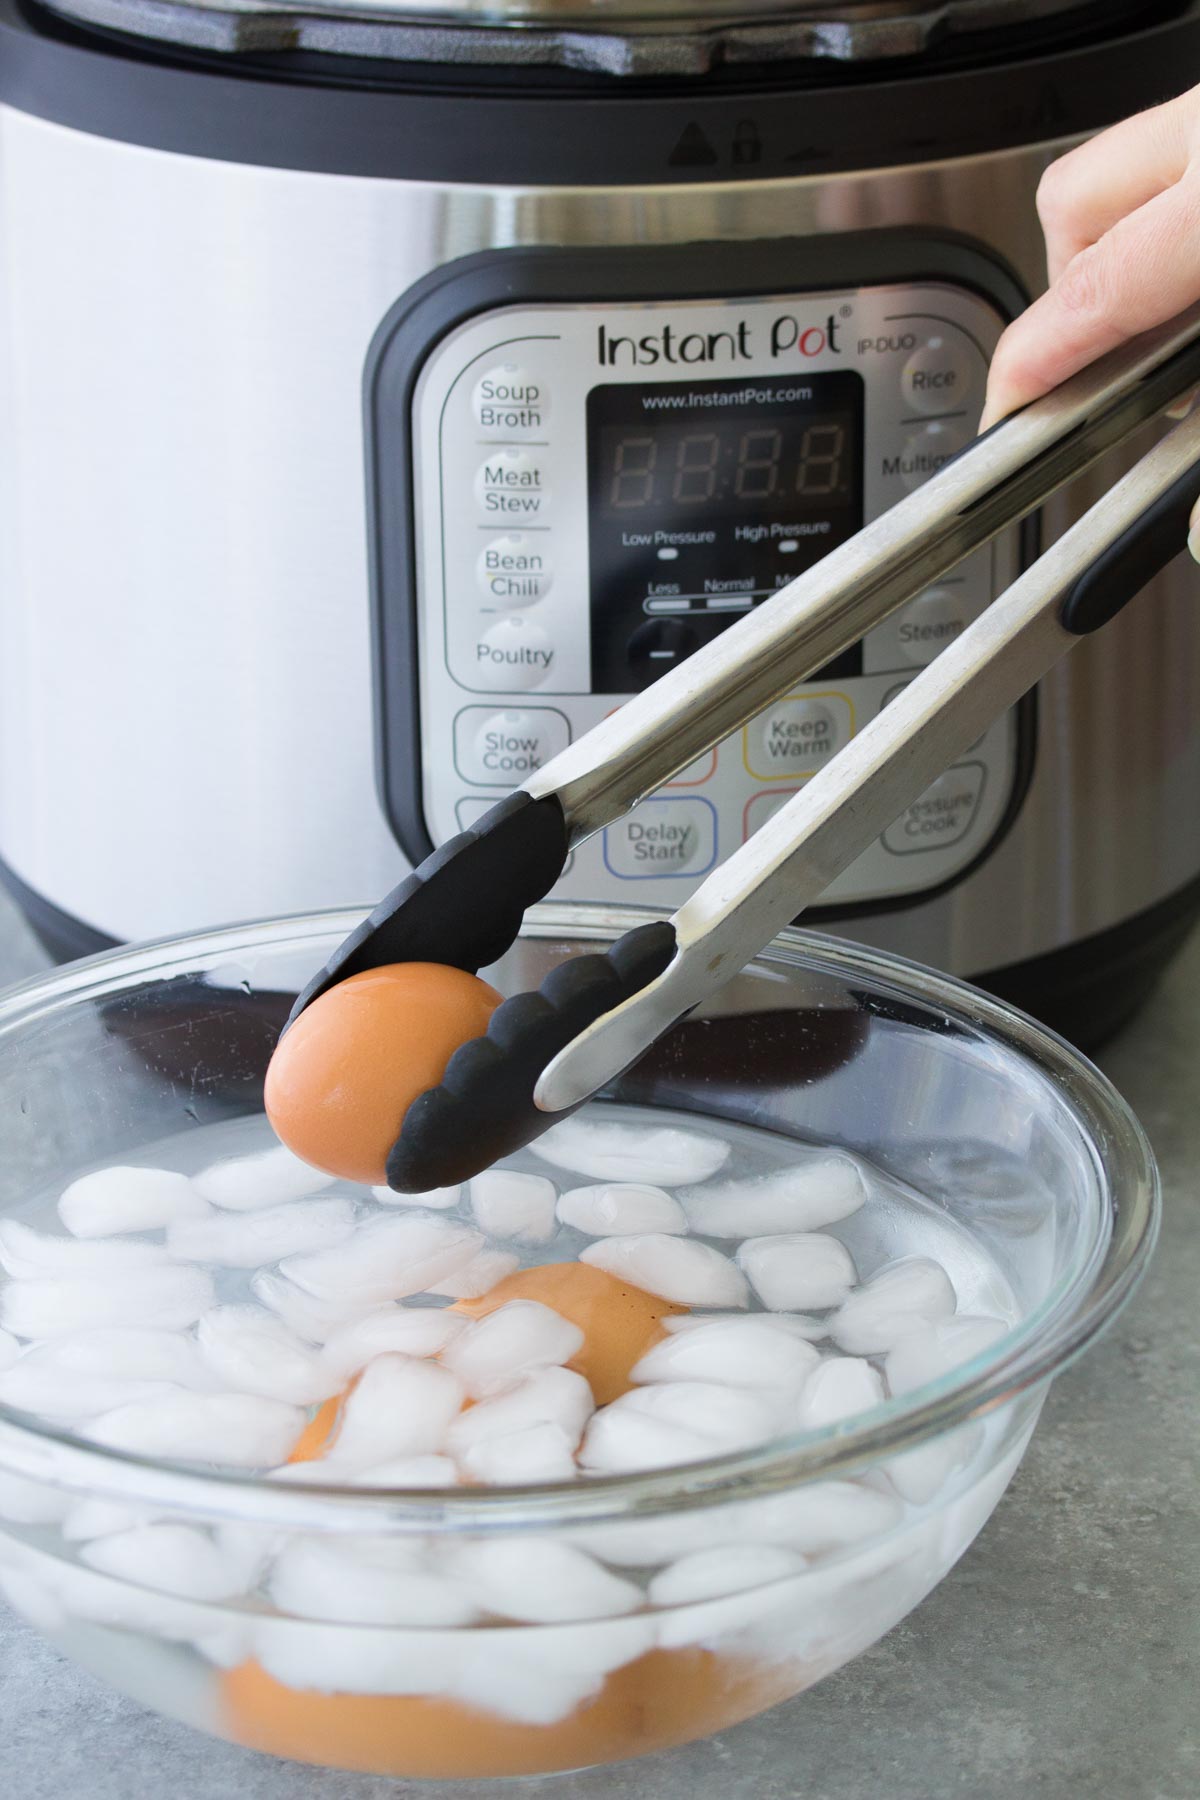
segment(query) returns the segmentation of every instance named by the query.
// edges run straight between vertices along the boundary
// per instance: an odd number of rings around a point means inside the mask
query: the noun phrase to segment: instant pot
[[[231,0],[0,0],[0,369],[4,461],[0,486],[0,851],[8,883],[46,943],[62,956],[221,920],[369,900],[583,731],[922,481],[971,440],[999,332],[1045,281],[1034,191],[1046,165],[1081,136],[1181,90],[1200,75],[1200,5],[1091,0],[494,0],[313,0],[296,8]],[[1200,909],[1200,631],[1194,572],[1181,562],[948,771],[837,883],[811,921],[984,982],[1081,1038],[1093,1040],[1134,1006]],[[1036,547],[1029,531],[1002,537],[576,855],[558,893],[669,909],[862,726],[1015,575]],[[1037,528],[1052,539],[1121,472],[1120,457],[1046,509]]]

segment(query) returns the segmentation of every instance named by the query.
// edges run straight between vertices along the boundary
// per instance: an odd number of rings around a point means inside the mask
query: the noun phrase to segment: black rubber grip
[[[567,1113],[548,1114],[535,1107],[533,1096],[537,1081],[550,1060],[589,1025],[654,980],[671,963],[676,947],[674,928],[666,920],[634,928],[603,954],[574,957],[554,969],[536,992],[524,992],[504,1002],[491,1017],[487,1035],[464,1044],[449,1061],[441,1084],[413,1100],[387,1161],[387,1182],[396,1191],[416,1194],[466,1180],[540,1135]]]
[[[1200,496],[1200,461],[1177,479],[1095,562],[1074,585],[1063,602],[1060,617],[1064,628],[1076,636],[1087,635],[1105,625],[1184,549],[1192,510]]]
[[[375,908],[299,995],[288,1023],[329,987],[365,970],[399,962],[434,962],[474,972],[498,960],[516,940],[527,908],[544,897],[561,875],[569,849],[562,807],[554,797],[537,800],[519,790],[498,803],[469,830],[440,846]]]

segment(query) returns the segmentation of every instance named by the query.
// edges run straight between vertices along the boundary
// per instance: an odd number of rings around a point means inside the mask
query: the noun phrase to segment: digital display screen
[[[863,520],[863,382],[855,371],[790,377],[595,387],[589,395],[587,411],[593,692],[623,693],[640,689],[859,530]],[[854,672],[860,664],[857,650],[837,665],[839,674]]]

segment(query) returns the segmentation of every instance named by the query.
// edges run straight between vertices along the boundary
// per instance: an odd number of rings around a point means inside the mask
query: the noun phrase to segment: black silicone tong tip
[[[537,800],[519,790],[498,803],[469,830],[443,844],[379,904],[300,993],[288,1019],[289,1026],[308,1005],[331,986],[365,970],[399,962],[436,962],[474,973],[499,959],[516,941],[526,909],[545,896],[561,875],[569,850],[562,806],[554,797]]]
[[[638,927],[618,940],[607,953],[575,957],[556,967],[536,992],[522,993],[504,1002],[493,1015],[486,1035],[464,1045],[450,1060],[441,1085],[420,1095],[407,1110],[400,1135],[387,1158],[387,1183],[398,1192],[417,1194],[469,1179],[503,1156],[527,1144],[568,1114],[548,1114],[535,1107],[533,1096],[538,1079],[549,1061],[584,1029],[655,979],[670,963],[677,949],[674,928],[667,920]]]

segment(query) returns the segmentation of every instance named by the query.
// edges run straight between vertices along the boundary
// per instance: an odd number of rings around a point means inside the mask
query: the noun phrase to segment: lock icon
[[[742,119],[735,127],[732,145],[732,162],[734,166],[747,166],[759,163],[762,158],[762,144],[757,127],[752,120]]]

